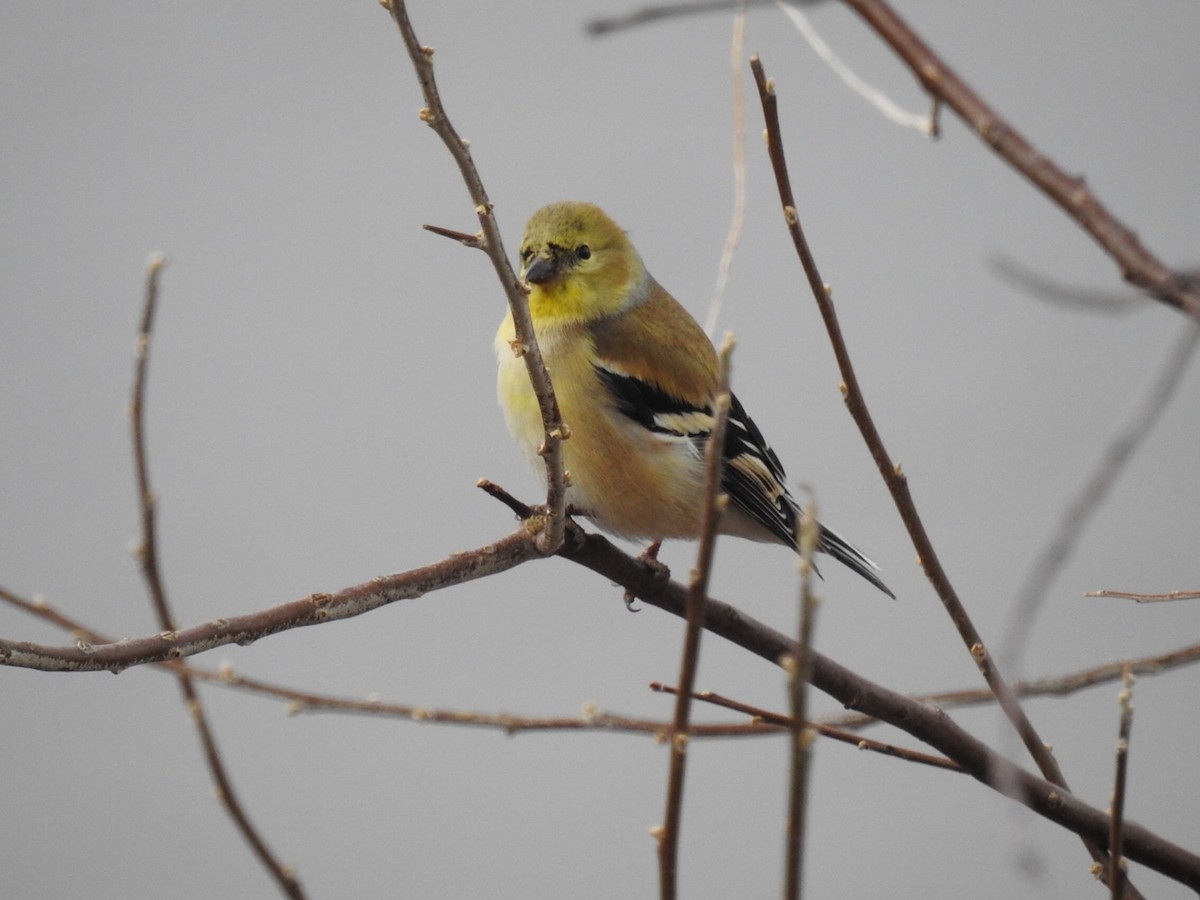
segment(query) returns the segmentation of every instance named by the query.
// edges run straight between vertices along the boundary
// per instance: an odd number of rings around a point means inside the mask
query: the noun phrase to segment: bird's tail
[[[831,556],[870,582],[894,600],[895,596],[879,577],[879,567],[856,548],[826,526],[821,525],[817,549]]]

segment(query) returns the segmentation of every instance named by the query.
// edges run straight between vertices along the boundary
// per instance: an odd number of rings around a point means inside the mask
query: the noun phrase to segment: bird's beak
[[[556,262],[552,257],[539,254],[530,262],[525,270],[524,277],[526,281],[532,284],[542,284],[548,281],[553,277],[557,270]]]

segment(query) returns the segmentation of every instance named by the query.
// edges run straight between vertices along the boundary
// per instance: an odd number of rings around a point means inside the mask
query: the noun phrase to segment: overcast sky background
[[[471,205],[450,157],[417,116],[421,96],[395,27],[373,1],[350,3],[3,3],[0,22],[0,583],[120,637],[157,631],[129,549],[137,524],[126,412],[146,256],[168,254],[151,368],[149,434],[166,581],[182,624],[239,613],[417,566],[508,534],[513,518],[473,486],[484,475],[532,501],[539,494],[495,407],[491,340],[505,303],[485,256],[421,231],[423,222],[475,231]],[[746,44],[776,80],[798,205],[881,433],[905,472],[945,566],[986,639],[996,645],[1031,560],[1185,324],[1179,314],[1148,300],[1104,316],[1034,300],[993,273],[998,254],[1069,285],[1121,291],[1115,267],[1087,237],[947,114],[937,143],[891,124],[841,85],[773,8],[751,14]],[[314,897],[654,897],[658,888],[651,828],[661,819],[668,754],[645,737],[605,734],[519,735],[332,715],[291,716],[269,699],[203,687],[218,739],[250,815]],[[554,199],[594,200],[628,229],[654,275],[703,320],[733,205],[729,14],[704,15],[592,40],[584,22],[628,5],[522,1],[502,4],[412,3],[414,26],[435,55],[442,95],[489,188],[511,257],[528,214]],[[63,676],[0,670],[4,728],[0,868],[10,897],[270,897],[276,892],[217,805],[174,682],[157,671]],[[1188,1],[955,2],[896,4],[957,70],[1044,151],[1077,174],[1169,265],[1199,263],[1200,4]],[[298,630],[194,660],[312,691],[466,710],[572,715],[589,701],[608,711],[667,719],[672,703],[644,686],[676,678],[682,623],[653,609],[627,614],[618,588],[557,559],[324,627]],[[907,693],[977,685],[979,677],[930,587],[837,390],[838,373],[780,217],[754,96],[747,93],[747,212],[718,330],[736,332],[735,387],[798,483],[814,486],[826,520],[881,564],[896,603],[832,562],[826,565],[817,647],[867,677]],[[1079,840],[964,778],[817,742],[806,882],[811,896],[1100,897]],[[1200,606],[1083,599],[1087,589],[1168,590],[1200,587],[1200,366],[1192,365],[1158,428],[1139,451],[1050,592],[1016,674],[1051,674],[1186,645],[1200,632]],[[782,738],[694,744],[683,816],[681,897],[771,897],[780,894],[787,758]],[[1200,670],[1185,670],[1138,682],[1127,813],[1164,836],[1197,850]],[[1102,809],[1108,803],[1118,710],[1112,686],[1027,705],[1079,796]],[[722,540],[712,592],[774,626],[794,628],[795,567],[781,549]],[[845,7],[827,3],[811,13],[822,34],[863,75],[913,110],[927,106],[912,78]],[[704,642],[698,686],[776,709],[786,702],[781,671],[712,637]],[[955,719],[1026,764],[994,710],[954,713]],[[0,607],[0,634],[65,644],[63,633]],[[1189,892],[1133,866],[1134,882],[1151,897],[1180,898]],[[662,558],[685,578],[695,548],[678,542]]]

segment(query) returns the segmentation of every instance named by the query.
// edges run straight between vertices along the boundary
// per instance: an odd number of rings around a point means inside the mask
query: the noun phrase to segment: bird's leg
[[[662,544],[662,538],[653,542],[639,555],[638,560],[651,569],[656,580],[667,581],[671,575],[668,567],[658,560],[658,553]],[[633,591],[625,590],[623,597],[624,603],[629,611],[636,612],[632,605],[636,597]]]

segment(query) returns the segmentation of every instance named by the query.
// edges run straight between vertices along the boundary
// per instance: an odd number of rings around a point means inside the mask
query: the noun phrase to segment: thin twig
[[[964,768],[943,756],[937,756],[883,742],[863,738],[859,735],[845,729],[810,720],[804,726],[819,735],[843,743],[855,746],[857,749],[924,765],[962,773]],[[793,717],[744,703],[711,691],[700,691],[692,693],[694,700],[745,713],[753,717],[754,721],[764,726],[778,728],[792,732],[795,726]],[[651,690],[675,694],[678,689],[660,682],[650,682]]]
[[[1150,603],[1191,599],[1200,599],[1200,591],[1196,590],[1176,591],[1160,594],[1150,594],[1136,593],[1112,590],[1087,591],[1083,596],[1125,599],[1133,600],[1138,603]]]
[[[486,250],[486,244],[482,231],[471,234],[431,224],[423,224],[422,228],[427,231],[456,241],[468,248]]]
[[[815,500],[810,500],[801,519],[798,540],[801,557],[799,562],[800,590],[796,651],[788,660],[789,689],[792,721],[791,733],[788,812],[787,816],[784,900],[798,900],[802,895],[808,780],[813,732],[808,726],[807,688],[811,673],[811,654],[817,599],[812,589],[813,557],[819,538],[818,513]]]
[[[992,272],[1024,293],[1048,304],[1052,304],[1071,311],[1077,311],[1121,315],[1146,309],[1152,305],[1139,293],[1128,288],[1117,290],[1103,291],[1060,282],[1033,270],[1005,255],[997,254],[988,262]]]
[[[510,508],[517,517],[523,521],[529,519],[535,512],[533,508],[514,497],[505,489],[483,477],[475,485],[492,497]]]
[[[1119,731],[1116,752],[1116,763],[1110,820],[1109,841],[1110,867],[1109,880],[1112,900],[1122,900],[1127,882],[1126,867],[1122,853],[1124,812],[1129,744],[1131,732],[1133,711],[1131,700],[1132,695],[1133,675],[1127,665],[1122,676],[1122,689],[1117,696],[1120,710]]]
[[[1200,342],[1200,322],[1183,322],[1174,343],[1166,352],[1149,387],[1113,435],[1093,470],[1066,505],[1054,532],[1045,543],[1032,564],[1012,605],[999,647],[999,657],[1007,667],[1020,672],[1021,653],[1027,642],[1053,582],[1080,541],[1084,531],[1137,450],[1151,433],[1176,391]]]
[[[700,638],[705,625],[705,609],[709,579],[714,558],[716,534],[722,512],[729,500],[720,491],[725,430],[730,406],[730,359],[734,344],[731,334],[727,336],[719,352],[720,370],[719,388],[714,403],[712,428],[705,445],[705,472],[704,495],[697,562],[689,583],[685,634],[679,673],[680,692],[676,696],[672,727],[666,804],[663,825],[654,830],[658,845],[661,900],[674,900],[677,893],[677,870],[679,837],[688,745],[688,733],[691,695],[699,659]]]
[[[740,241],[745,219],[746,191],[745,140],[745,92],[742,62],[746,16],[746,2],[742,0],[738,6],[733,22],[730,56],[730,74],[732,85],[734,206],[725,242],[719,264],[717,279],[705,323],[705,333],[711,338],[718,322],[735,252]]]
[[[1018,697],[1049,696],[1067,696],[1088,688],[1120,680],[1126,667],[1136,676],[1157,675],[1183,666],[1200,662],[1200,644],[1192,644],[1172,651],[1102,665],[1061,675],[1014,682],[1011,686]],[[993,693],[986,689],[965,689],[912,696],[914,701],[940,710],[993,703],[996,699]],[[855,713],[824,717],[817,721],[847,729],[860,729],[879,723],[873,718]]]
[[[620,15],[594,18],[586,24],[586,30],[594,36],[603,36],[613,32],[639,26],[664,19],[701,13],[722,12],[738,8],[741,0],[688,0],[688,2],[675,4],[647,6],[629,13]],[[750,0],[749,5],[763,5],[771,0]]]
[[[870,85],[843,61],[820,35],[804,13],[793,3],[775,0],[776,7],[788,18],[820,60],[853,92],[857,94],[874,107],[880,114],[893,123],[916,131],[929,137],[937,137],[940,133],[938,121],[939,105],[935,103],[928,114],[912,113],[902,108],[882,91]]]
[[[514,322],[517,343],[526,365],[543,421],[544,437],[540,452],[544,459],[547,477],[547,506],[543,529],[537,534],[536,545],[543,554],[551,555],[561,546],[565,532],[566,490],[561,443],[568,435],[537,340],[529,310],[526,289],[513,270],[506,255],[492,205],[470,153],[468,142],[460,136],[446,114],[436,82],[432,60],[434,49],[420,44],[409,18],[404,0],[379,0],[396,22],[420,84],[426,106],[420,111],[420,117],[441,139],[458,166],[481,226],[480,236],[471,239],[470,246],[481,246],[487,254],[506,294]]]
[[[130,412],[141,523],[141,542],[137,549],[139,564],[160,628],[170,632],[174,627],[169,601],[159,565],[156,522],[157,499],[150,483],[148,451],[145,435],[145,401],[152,330],[156,310],[160,275],[166,261],[162,254],[155,254],[148,262],[143,313],[136,345],[136,365]],[[293,868],[280,863],[250,819],[236,792],[216,743],[215,737],[192,679],[186,672],[177,672],[177,681],[187,710],[198,735],[217,796],[239,832],[286,897],[304,898],[303,890]]]
[[[1045,777],[1062,788],[1067,788],[1066,780],[1056,760],[1033,726],[995,664],[942,566],[917,510],[903,472],[891,459],[870,414],[854,370],[838,321],[830,290],[821,277],[799,221],[785,158],[773,81],[768,83],[760,59],[756,56],[749,61],[757,84],[766,123],[767,145],[787,226],[823,320],[841,373],[844,400],[891,494],[912,541],[924,570],[987,684],[995,694],[1001,707]],[[1085,846],[1095,861],[1103,863],[1106,859],[1103,848],[1095,841],[1085,837]]]

